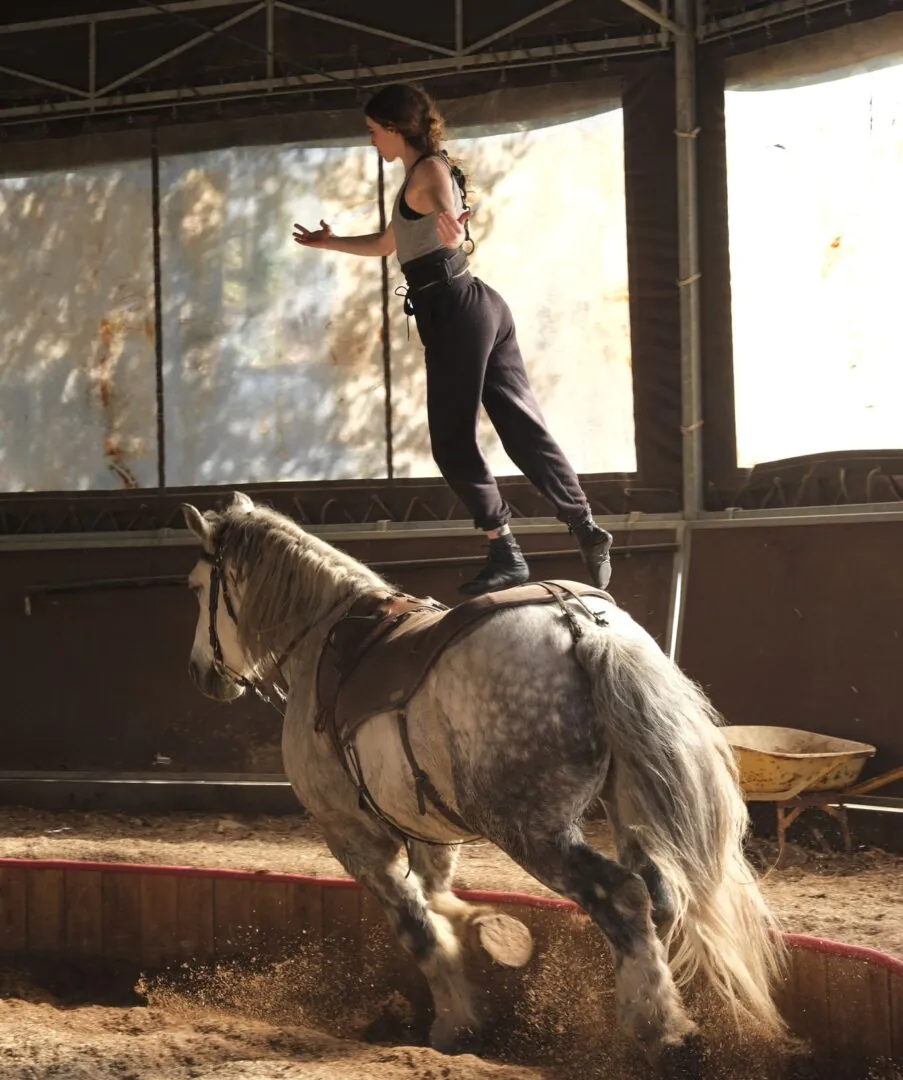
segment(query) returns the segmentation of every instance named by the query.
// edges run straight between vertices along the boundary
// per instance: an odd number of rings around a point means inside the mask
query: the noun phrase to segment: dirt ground
[[[140,1007],[66,1006],[45,994],[19,986],[16,996],[0,1002],[0,1075],[5,1080],[173,1080],[365,1080],[497,1080],[545,1076],[542,1072],[484,1062],[472,1055],[449,1060],[423,1047],[369,1046],[358,1041],[337,1038],[303,1026],[285,1026],[209,1010]]]
[[[512,1044],[450,1058],[436,1054],[396,1025],[396,1035],[375,1036],[349,1019],[331,1024],[304,1006],[304,967],[290,976],[286,971],[255,977],[218,971],[213,984],[190,989],[162,984],[144,988],[129,1001],[84,989],[74,996],[22,972],[0,971],[0,1080],[262,1080],[545,1080],[651,1080],[654,1074],[634,1056],[626,1058],[607,1048],[611,1036],[581,1027],[580,1006],[600,978],[597,970],[581,974],[570,969],[538,973],[535,992],[542,1038],[559,1042],[521,1052],[531,1039],[522,1029]],[[346,876],[324,846],[315,823],[302,817],[261,817],[53,813],[0,808],[0,856],[223,867],[290,872],[316,876]],[[903,858],[865,849],[848,858],[794,847],[788,869],[766,871],[762,888],[787,929],[878,948],[903,957]],[[489,843],[464,846],[456,880],[457,886],[547,894],[546,890]],[[828,1080],[816,1071],[797,1072],[767,1048],[755,1052],[720,1049],[697,1080]],[[404,1013],[388,988],[363,987],[359,1007],[365,1012]],[[589,841],[602,850],[611,850],[606,824],[593,821],[586,830]],[[751,851],[761,868],[774,864],[775,846],[758,840]],[[898,1066],[873,1070],[867,1080],[903,1080]],[[324,987],[307,985],[308,1000],[323,1002]]]
[[[317,824],[302,816],[245,817],[186,814],[132,816],[114,813],[54,813],[0,807],[0,856],[42,859],[70,859],[265,870],[334,877],[347,876],[323,844]],[[762,889],[787,930],[879,949],[903,958],[903,857],[871,849],[861,850],[850,856],[791,845],[787,867],[772,870],[777,854],[776,844],[758,840],[751,845],[751,856],[763,874]],[[487,841],[463,846],[455,883],[461,888],[480,888],[550,895],[548,890]],[[591,820],[586,827],[587,840],[602,851],[613,851],[606,823]]]

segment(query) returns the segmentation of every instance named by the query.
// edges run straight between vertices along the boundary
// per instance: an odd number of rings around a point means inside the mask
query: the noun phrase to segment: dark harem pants
[[[530,387],[508,305],[498,293],[468,272],[448,282],[415,291],[411,297],[418,329],[425,351],[429,432],[433,457],[445,481],[471,514],[477,529],[492,530],[505,524],[512,516],[476,440],[481,402],[508,456],[539,492],[552,504],[560,521],[575,525],[589,514],[588,502],[574,471],[547,428],[538,403]]]

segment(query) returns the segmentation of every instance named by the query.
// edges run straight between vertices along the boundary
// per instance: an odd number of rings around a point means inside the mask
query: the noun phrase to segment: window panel
[[[301,248],[291,239],[294,221],[313,227],[324,217],[338,234],[374,231],[378,226],[376,155],[370,147],[312,148],[283,146],[246,148],[172,157],[161,162],[161,232],[164,324],[167,480],[173,485],[380,478],[386,475],[385,418],[381,332],[381,262]]]
[[[823,451],[903,448],[903,355],[899,331],[900,253],[903,248],[903,217],[899,209],[903,180],[903,64],[881,70],[790,89],[726,93],[726,109],[733,338],[738,460],[741,466]]]
[[[150,166],[145,161],[0,179],[0,490],[37,491],[136,488],[157,484],[156,401]]]

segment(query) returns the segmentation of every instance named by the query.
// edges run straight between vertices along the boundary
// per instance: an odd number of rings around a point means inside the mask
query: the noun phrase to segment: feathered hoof
[[[678,1041],[665,1043],[658,1048],[654,1058],[654,1062],[661,1080],[701,1080],[705,1054],[705,1044],[698,1032],[693,1031]]]
[[[533,956],[534,943],[529,929],[517,919],[508,915],[493,911],[475,916],[472,923],[480,945],[491,958],[501,965],[510,968],[523,968]]]

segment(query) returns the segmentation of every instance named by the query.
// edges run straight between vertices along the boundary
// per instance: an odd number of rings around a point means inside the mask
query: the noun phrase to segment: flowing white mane
[[[258,663],[280,655],[308,629],[345,601],[371,591],[387,590],[391,588],[382,578],[351,556],[330,546],[304,530],[292,520],[268,508],[256,506],[250,511],[236,505],[216,516],[213,541],[232,582],[242,592],[238,625],[239,639],[249,658]]]

